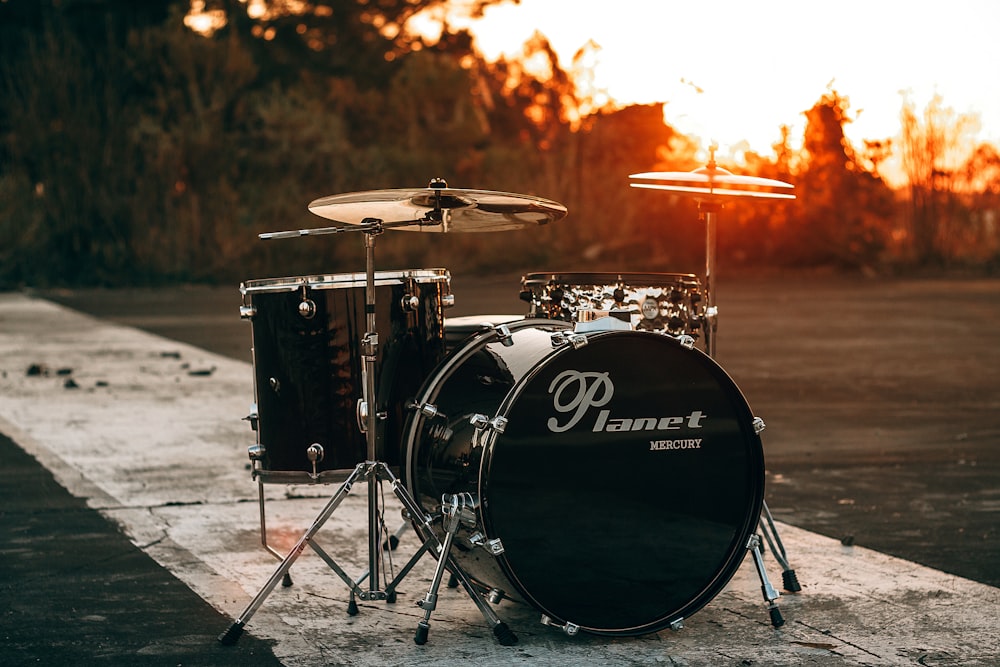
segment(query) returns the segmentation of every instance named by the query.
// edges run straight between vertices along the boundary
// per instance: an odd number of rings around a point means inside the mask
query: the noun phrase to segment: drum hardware
[[[774,588],[765,574],[761,576],[762,586],[762,592],[768,607],[769,614],[772,625],[777,628],[784,625],[784,620],[778,607],[775,601],[781,596]],[[766,572],[760,548],[761,541],[759,535],[755,534],[750,537],[747,547],[751,554],[758,572]]]
[[[705,221],[705,260],[704,283],[705,305],[705,346],[708,356],[715,357],[718,326],[718,308],[715,302],[715,282],[717,253],[717,217],[726,200],[743,197],[758,199],[794,199],[795,195],[782,190],[794,188],[791,184],[772,179],[737,175],[717,165],[715,158],[716,145],[711,145],[708,165],[689,172],[648,172],[629,175],[631,187],[669,191],[694,198],[698,204],[699,220]],[[760,558],[758,541],[754,557],[773,626],[778,627],[784,623],[779,610],[769,592],[773,591]],[[771,549],[783,570],[783,585],[790,592],[799,592],[801,588],[794,570],[789,565],[782,545],[779,550]],[[772,521],[763,519],[771,515],[764,501],[761,516],[758,520],[758,526],[767,539],[768,544],[782,544]]]
[[[375,239],[387,229],[418,231],[498,231],[545,224],[561,219],[567,212],[563,205],[537,197],[476,190],[451,190],[442,179],[433,179],[426,190],[389,190],[337,195],[316,200],[308,206],[311,212],[340,224],[332,227],[260,234],[261,240],[350,232],[363,232],[365,251],[365,332],[361,339],[363,393],[356,410],[357,427],[365,434],[366,458],[356,466],[250,603],[218,640],[225,645],[237,642],[246,624],[280,581],[290,586],[289,570],[307,545],[342,579],[351,592],[348,613],[357,613],[356,599],[395,601],[396,587],[428,550],[435,549],[439,555],[434,581],[424,602],[425,616],[416,630],[415,642],[426,643],[430,615],[436,605],[437,590],[446,567],[474,601],[502,646],[517,642],[517,636],[503,623],[450,555],[448,538],[443,545],[430,527],[435,518],[420,507],[379,456],[379,425],[387,416],[376,401],[376,366],[379,344],[376,322]],[[350,491],[355,482],[364,478],[368,489],[368,572],[354,580],[313,539]],[[419,549],[383,589],[380,580],[382,519],[378,492],[382,482],[388,482],[423,541]],[[256,446],[249,448],[260,495],[262,539],[267,549],[265,520],[261,463],[267,452],[266,447]],[[441,503],[442,522],[448,522],[450,536],[467,517],[464,500],[449,513],[447,504]],[[306,449],[312,469],[311,478],[320,476],[316,466],[324,457],[324,450],[318,442]],[[315,302],[308,306],[305,284],[297,312],[309,321],[316,316]],[[409,293],[399,303],[404,310],[416,311],[422,302]],[[252,318],[257,312],[249,305],[240,313]],[[365,578],[369,582],[366,590],[360,587]],[[256,343],[253,361],[257,364]]]
[[[445,530],[445,538],[437,558],[437,563],[430,588],[424,599],[416,603],[425,611],[424,619],[419,620],[414,642],[420,645],[426,644],[430,627],[430,620],[431,614],[436,608],[438,593],[454,537],[460,525],[475,526],[476,517],[472,509],[476,503],[470,493],[461,493],[452,495],[443,494],[441,503],[442,511],[442,520]]]
[[[587,337],[582,334],[573,332],[569,333],[563,332],[556,332],[550,335],[551,347],[558,348],[568,344],[577,349],[584,347],[588,342]]]
[[[572,623],[559,623],[543,613],[540,619],[540,624],[561,630],[567,635],[571,637],[575,636],[579,633],[580,627]]]

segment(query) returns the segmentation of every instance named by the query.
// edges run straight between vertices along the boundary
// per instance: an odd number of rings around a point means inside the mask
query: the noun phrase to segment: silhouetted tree
[[[798,177],[795,222],[789,227],[784,250],[787,260],[803,264],[827,264],[845,267],[873,267],[879,263],[891,224],[894,207],[892,192],[880,178],[861,165],[843,131],[843,126],[847,121],[848,99],[831,90],[806,113],[807,123],[804,135],[803,156]]]

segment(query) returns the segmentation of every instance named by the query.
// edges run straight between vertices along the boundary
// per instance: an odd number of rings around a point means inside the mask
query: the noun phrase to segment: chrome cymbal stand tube
[[[698,200],[699,217],[705,221],[706,229],[706,259],[704,280],[705,304],[705,323],[703,329],[705,337],[706,353],[711,357],[715,358],[716,337],[718,322],[718,310],[715,300],[714,292],[715,270],[717,239],[717,215],[722,206],[719,202]]]

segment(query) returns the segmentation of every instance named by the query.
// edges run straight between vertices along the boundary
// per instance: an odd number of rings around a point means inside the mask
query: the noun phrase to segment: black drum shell
[[[269,482],[271,472],[301,472],[305,483],[314,467],[306,452],[314,442],[323,446],[324,458],[316,463],[316,472],[349,470],[367,459],[367,437],[358,425],[357,404],[363,397],[363,338],[367,330],[365,279],[364,273],[254,280],[240,286],[252,314],[254,380],[257,417],[257,439],[264,452],[260,465],[261,478]],[[444,355],[443,311],[445,298],[450,292],[448,272],[440,269],[375,272],[375,320],[378,343],[375,367],[377,410],[386,417],[376,421],[377,459],[397,467],[400,461],[399,444],[408,401]],[[287,475],[276,475],[274,481],[287,481]],[[416,308],[411,308],[410,297],[415,297]]]
[[[531,604],[556,621],[572,623],[594,634],[635,635],[660,630],[700,609],[720,592],[741,564],[763,504],[763,453],[748,404],[728,375],[706,355],[662,334],[625,331],[590,333],[580,350],[566,344],[553,349],[551,337],[573,331],[565,324],[544,319],[509,323],[513,344],[506,347],[493,331],[479,333],[451,352],[421,389],[418,401],[434,404],[444,416],[431,419],[415,414],[405,427],[402,476],[418,503],[430,511],[438,507],[444,494],[468,492],[478,499],[478,526],[460,531],[453,552],[456,564],[482,585]],[[604,406],[593,405],[573,428],[557,434],[546,429],[548,419],[565,426],[569,414],[556,411],[548,389],[560,373],[606,373],[614,383],[614,397]],[[508,419],[503,431],[472,428],[468,418],[475,413]],[[494,557],[472,543],[500,539],[504,552]],[[641,423],[641,430],[608,431],[609,427]]]

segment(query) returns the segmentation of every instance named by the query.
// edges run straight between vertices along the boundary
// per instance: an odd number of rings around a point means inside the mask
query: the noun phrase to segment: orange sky
[[[725,153],[746,140],[751,149],[768,154],[784,123],[800,134],[805,121],[801,113],[818,101],[832,80],[834,89],[850,99],[852,113],[860,111],[856,121],[845,128],[852,142],[896,135],[904,90],[921,110],[936,92],[957,113],[977,113],[982,121],[979,138],[1000,144],[1000,49],[996,47],[1000,25],[1000,0],[843,0],[834,4],[795,0],[613,0],[523,0],[519,6],[506,4],[488,9],[485,19],[472,26],[487,57],[516,53],[536,29],[549,38],[567,68],[573,54],[591,38],[602,47],[594,70],[598,87],[620,103],[667,101],[666,119],[681,131],[717,141]]]

